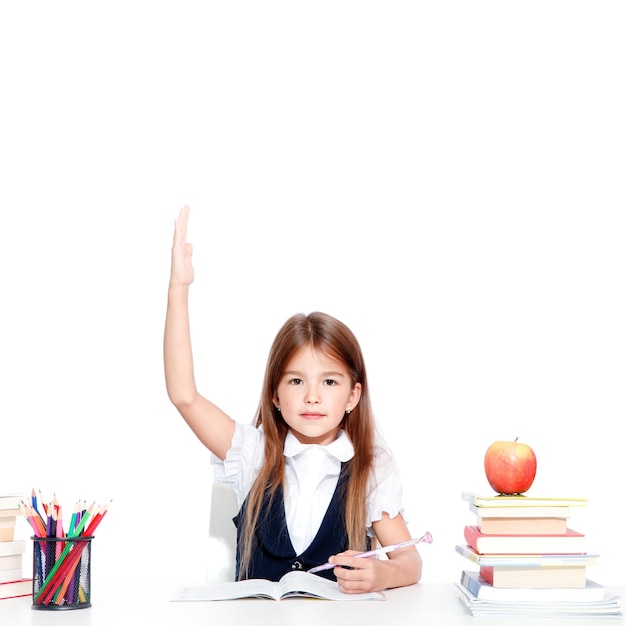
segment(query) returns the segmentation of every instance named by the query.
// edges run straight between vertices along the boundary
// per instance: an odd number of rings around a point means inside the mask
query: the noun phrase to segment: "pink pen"
[[[373,550],[368,551],[353,555],[356,558],[364,558],[379,555],[394,551],[401,548],[421,543],[432,543],[433,539],[430,532],[426,532],[422,537],[412,539],[399,543],[386,546]],[[327,563],[311,568],[308,572],[312,574],[337,567],[336,564]]]

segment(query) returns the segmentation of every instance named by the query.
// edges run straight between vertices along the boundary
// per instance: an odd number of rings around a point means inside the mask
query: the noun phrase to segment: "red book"
[[[557,535],[517,535],[507,534],[497,535],[483,534],[476,525],[469,525],[464,527],[464,538],[468,545],[480,554],[581,554],[587,552],[586,538],[584,534],[568,528],[566,533]]]

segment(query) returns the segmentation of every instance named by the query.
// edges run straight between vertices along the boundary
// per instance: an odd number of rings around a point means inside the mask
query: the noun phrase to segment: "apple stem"
[[[518,438],[517,436],[514,441],[515,442],[517,442]]]

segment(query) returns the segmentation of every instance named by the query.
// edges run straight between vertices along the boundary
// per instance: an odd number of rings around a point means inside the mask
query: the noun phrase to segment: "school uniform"
[[[329,556],[348,549],[344,515],[345,501],[342,489],[349,475],[354,449],[346,433],[342,429],[336,440],[325,446],[301,444],[292,433],[288,433],[284,446],[286,482],[285,493],[281,487],[272,503],[264,502],[260,519],[267,519],[257,530],[254,552],[249,577],[277,580],[285,573],[294,569],[307,569],[325,562]],[[245,510],[245,500],[264,460],[264,432],[250,425],[236,423],[233,441],[224,461],[212,455],[215,479],[231,484],[237,494],[240,510],[235,520],[239,535]],[[391,518],[402,513],[402,487],[395,459],[383,445],[379,443],[375,450],[374,469],[369,481],[366,507],[367,515],[367,537],[374,537],[371,523],[380,519],[384,510]],[[334,580],[331,569],[320,573]]]

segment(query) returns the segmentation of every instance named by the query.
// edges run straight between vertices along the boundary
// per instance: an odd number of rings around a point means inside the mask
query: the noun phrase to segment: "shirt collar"
[[[333,457],[341,462],[345,462],[351,459],[354,455],[354,449],[350,440],[344,430],[340,430],[339,434],[335,440],[328,445],[322,446],[315,444],[302,444],[293,433],[289,431],[285,440],[284,449],[284,456],[289,457],[293,457],[311,448],[318,448],[327,452],[328,455]]]

